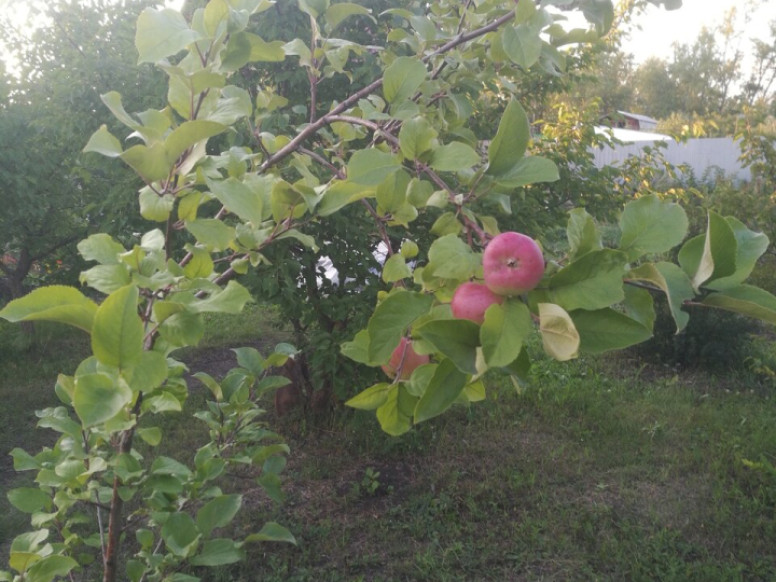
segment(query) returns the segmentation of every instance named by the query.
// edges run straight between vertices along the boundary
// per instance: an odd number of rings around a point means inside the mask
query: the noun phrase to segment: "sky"
[[[769,22],[776,20],[776,0],[759,0],[759,7],[748,8],[745,0],[683,0],[681,8],[671,11],[651,5],[637,20],[642,30],[634,30],[630,39],[624,43],[623,49],[633,55],[637,64],[652,56],[669,60],[673,53],[672,47],[673,43],[692,44],[703,27],[711,29],[723,23],[725,15],[731,6],[736,6],[737,17],[741,34],[741,51],[750,52],[750,39],[754,37],[766,40],[769,35]]]

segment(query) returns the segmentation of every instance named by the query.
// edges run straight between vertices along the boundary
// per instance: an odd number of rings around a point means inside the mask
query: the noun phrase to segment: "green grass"
[[[285,476],[286,503],[278,508],[247,480],[238,533],[253,531],[272,518],[288,526],[298,538],[298,547],[267,544],[251,546],[247,563],[196,573],[208,581],[473,580],[608,580],[715,581],[776,579],[776,470],[776,386],[767,374],[727,377],[697,373],[677,375],[660,366],[643,366],[623,356],[558,363],[542,359],[533,365],[531,385],[519,395],[501,378],[490,378],[490,400],[468,409],[458,408],[397,439],[385,436],[369,413],[340,411],[324,425],[312,425],[299,413],[278,419],[275,427],[288,437],[292,450]],[[0,392],[7,403],[0,426],[3,450],[22,444],[29,450],[46,442],[46,431],[31,430],[35,420],[28,409],[52,404],[55,373],[73,366],[68,356],[81,355],[89,346],[56,334],[45,344],[3,359],[7,369]],[[206,350],[255,342],[260,334],[278,334],[263,323],[261,310],[253,310],[249,317],[217,318],[205,346],[188,354],[206,364]],[[186,416],[165,416],[165,453],[185,457],[196,448],[201,429]],[[26,519],[2,506],[0,533],[6,542],[26,526]],[[771,368],[772,343],[762,340],[758,353],[766,370]],[[196,391],[190,405],[202,402],[202,391]]]

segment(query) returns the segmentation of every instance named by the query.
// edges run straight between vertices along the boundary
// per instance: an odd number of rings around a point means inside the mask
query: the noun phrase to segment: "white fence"
[[[732,138],[726,138],[705,138],[691,139],[684,143],[677,142],[670,138],[665,139],[666,147],[661,149],[666,160],[674,166],[686,165],[691,168],[696,178],[701,179],[707,175],[707,171],[714,172],[721,171],[727,177],[747,182],[752,177],[749,168],[744,168],[740,161],[741,151],[738,143]],[[603,167],[609,165],[617,165],[632,156],[642,156],[644,147],[653,146],[660,142],[649,140],[607,147],[594,151],[595,162],[598,167]]]

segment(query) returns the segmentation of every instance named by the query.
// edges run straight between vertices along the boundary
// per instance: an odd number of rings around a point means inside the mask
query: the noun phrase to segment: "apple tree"
[[[100,232],[78,243],[79,254],[94,265],[81,274],[81,282],[105,297],[99,303],[72,286],[43,287],[8,304],[0,313],[8,321],[50,320],[73,325],[89,335],[93,353],[70,375],[60,374],[54,387],[62,405],[37,412],[40,426],[59,433],[56,444],[34,455],[17,448],[12,453],[16,470],[36,472],[36,486],[11,491],[10,502],[31,515],[32,529],[13,540],[6,580],[49,581],[59,577],[116,579],[197,581],[199,568],[231,563],[244,557],[245,545],[257,541],[294,541],[290,533],[274,521],[236,540],[230,528],[243,499],[226,471],[249,471],[272,499],[280,498],[280,475],[288,448],[261,420],[260,398],[285,382],[267,373],[295,352],[285,344],[266,357],[251,349],[238,349],[238,367],[219,380],[198,372],[213,399],[195,416],[207,426],[210,437],[188,464],[153,452],[164,436],[156,415],[180,410],[189,390],[177,351],[200,341],[205,313],[238,313],[252,297],[237,278],[268,262],[274,249],[289,244],[326,249],[326,221],[347,210],[369,219],[352,223],[383,244],[387,256],[379,272],[384,284],[366,326],[341,348],[355,362],[386,369],[390,378],[363,389],[347,404],[374,411],[383,430],[396,436],[458,404],[486,398],[485,372],[498,369],[519,380],[531,365],[525,345],[530,334],[539,333],[547,355],[565,362],[583,351],[597,353],[633,345],[650,337],[654,318],[653,295],[666,296],[678,330],[688,323],[687,306],[717,307],[776,322],[776,297],[744,283],[769,241],[733,218],[709,213],[706,233],[685,241],[688,220],[678,204],[647,193],[626,204],[619,219],[620,237],[613,249],[603,245],[596,220],[581,207],[568,213],[568,249],[559,257],[540,252],[542,233],[500,234],[498,209],[508,210],[510,197],[520,187],[558,179],[558,168],[550,159],[531,154],[529,121],[508,80],[518,71],[542,69],[554,75],[564,66],[563,46],[606,33],[614,13],[610,2],[553,0],[409,2],[376,15],[357,3],[298,0],[298,9],[310,24],[310,37],[268,41],[247,26],[277,7],[267,0],[212,0],[186,17],[168,8],[148,8],[139,16],[135,40],[140,62],[157,65],[168,77],[167,106],[129,113],[118,91],[103,94],[102,101],[125,128],[119,137],[105,125],[94,133],[84,149],[123,161],[139,176],[138,206],[148,230],[126,243]],[[279,63],[288,59],[306,73],[309,93],[282,99],[268,80],[246,89],[232,81],[258,63]],[[459,286],[483,282],[497,298],[483,304],[482,323],[454,315],[450,304]],[[482,96],[497,94],[507,106],[485,143],[468,128]],[[388,21],[382,43],[368,46],[339,36],[340,25],[353,18]],[[368,53],[375,56],[379,71],[374,78],[321,102],[328,79],[347,79]],[[581,9],[590,31],[565,30],[562,9]],[[506,269],[506,283],[488,285],[497,266]],[[661,259],[678,246],[678,265]]]

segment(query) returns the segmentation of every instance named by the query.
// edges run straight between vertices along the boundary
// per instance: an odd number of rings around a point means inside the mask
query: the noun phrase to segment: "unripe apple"
[[[488,288],[485,284],[473,282],[466,282],[457,287],[452,298],[451,307],[454,317],[462,319],[467,319],[479,324],[484,323],[485,312],[492,304],[496,303],[500,304],[504,301],[504,297],[496,294]]]
[[[534,288],[542,279],[545,265],[540,247],[533,239],[523,234],[515,232],[505,232],[493,238],[485,249],[483,256],[483,274],[485,283],[490,290],[499,295],[508,296],[519,295]]]
[[[417,354],[412,346],[412,342],[405,337],[402,337],[401,341],[392,353],[388,364],[382,366],[383,371],[391,378],[395,378],[397,371],[401,367],[400,380],[405,380],[409,379],[413,371],[418,367],[429,362],[429,356]]]

